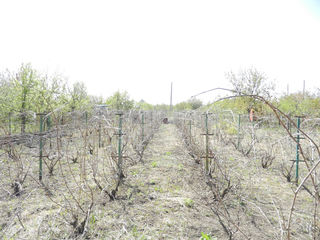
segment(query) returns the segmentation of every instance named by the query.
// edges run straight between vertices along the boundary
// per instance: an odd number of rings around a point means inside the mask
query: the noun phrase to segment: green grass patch
[[[179,163],[178,166],[178,170],[181,171],[185,168],[184,167],[183,164]]]
[[[192,208],[194,205],[194,201],[191,199],[188,198],[184,200],[184,205],[189,208]]]
[[[211,234],[206,234],[202,232],[201,231],[201,236],[200,240],[217,240],[217,238],[210,235]]]
[[[159,187],[155,187],[154,190],[158,192],[163,193],[165,191],[163,189]]]

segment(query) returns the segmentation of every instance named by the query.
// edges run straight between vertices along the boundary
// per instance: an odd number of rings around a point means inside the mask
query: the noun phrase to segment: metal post
[[[47,130],[50,130],[51,126],[51,119],[49,115],[46,120],[47,126]]]
[[[297,139],[296,154],[296,182],[298,185],[299,173],[299,151],[300,153],[299,149],[300,143],[299,144],[300,140],[300,130],[299,132],[300,128],[300,116],[298,116],[297,119],[297,136],[296,141]]]
[[[43,118],[44,114],[39,114],[40,118],[40,143],[38,144],[40,144],[39,148],[40,146],[39,159],[39,180],[42,181],[42,163],[43,147],[42,135],[43,129]]]
[[[241,120],[241,116],[239,113],[238,118],[238,129],[237,144],[237,148],[239,151],[240,143],[240,132]]]

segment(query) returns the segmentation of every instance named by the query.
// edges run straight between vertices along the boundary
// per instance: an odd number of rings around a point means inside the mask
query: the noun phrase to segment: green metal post
[[[120,179],[122,175],[122,134],[123,136],[122,129],[122,115],[124,114],[119,113],[121,114],[116,114],[119,115],[119,122],[118,139],[118,172]]]
[[[43,147],[42,135],[43,129],[43,114],[40,114],[40,145],[39,160],[39,180],[42,181],[42,163]]]
[[[240,143],[240,132],[241,120],[241,116],[239,113],[238,118],[238,129],[237,144],[237,148],[239,151]]]
[[[301,120],[299,115],[297,118],[297,136],[296,141],[297,139],[296,154],[296,182],[298,185],[299,173],[299,151],[300,153],[299,149],[300,143],[299,144],[300,140],[300,124]]]
[[[51,119],[49,115],[46,120],[47,125],[47,129],[50,130],[51,126]]]

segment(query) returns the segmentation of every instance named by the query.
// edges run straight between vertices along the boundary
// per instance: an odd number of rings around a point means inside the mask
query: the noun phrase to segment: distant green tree
[[[88,95],[84,84],[78,82],[72,85],[71,88],[67,87],[67,82],[63,77],[57,74],[50,76],[41,74],[29,64],[22,64],[17,71],[12,72],[8,70],[0,73],[0,110],[1,114],[6,120],[9,113],[12,112],[16,114],[18,113],[19,119],[14,119],[14,121],[19,120],[22,134],[26,131],[26,124],[29,120],[30,116],[34,117],[36,113],[48,113],[60,108],[63,111],[69,111],[72,109],[88,109],[92,104]]]
[[[42,75],[29,64],[22,64],[16,73],[7,71],[7,72],[0,74],[0,82],[1,86],[0,97],[3,108],[7,107],[12,111],[22,112],[31,111],[38,113],[43,112],[50,112],[63,103],[63,99],[67,97],[66,84],[67,84],[63,77],[56,74],[52,76]]]
[[[229,80],[232,85],[234,90],[240,94],[241,93],[251,95],[258,95],[262,96],[266,98],[270,98],[271,97],[273,92],[274,92],[275,86],[273,82],[268,81],[268,79],[265,73],[261,72],[259,72],[255,67],[254,69],[253,67],[248,69],[242,70],[237,74],[231,71],[226,74],[227,79]]]
[[[232,110],[234,113],[241,114],[247,114],[248,112],[248,99],[247,99],[243,97],[240,98],[226,99],[216,102],[213,104],[208,104],[206,108],[211,108],[214,106],[215,109],[218,110],[222,111],[228,109]]]
[[[105,103],[105,101],[103,97],[101,96],[97,96],[89,95],[89,97],[90,105],[94,106],[97,105],[101,105]]]
[[[34,102],[38,94],[37,89],[39,85],[39,76],[36,70],[32,68],[31,64],[22,64],[19,70],[11,80],[12,82],[10,92],[11,97],[13,98],[12,106],[12,110],[20,112],[21,120],[21,132],[24,133],[27,120],[27,111],[36,111],[36,105]]]
[[[191,98],[188,102],[190,105],[192,110],[195,110],[203,106],[203,104],[201,100],[194,98],[192,100]]]
[[[186,101],[182,101],[184,102],[177,103],[174,107],[175,112],[176,111],[191,110],[192,110],[192,106],[190,102]]]
[[[138,109],[145,110],[153,110],[154,106],[153,105],[148,103],[143,100],[139,100],[141,101],[137,102],[135,107]]]
[[[130,99],[129,95],[126,91],[121,93],[120,91],[116,91],[111,97],[107,98],[106,103],[110,108],[120,110],[129,110],[133,108],[134,106],[134,101]]]
[[[293,115],[302,115],[315,116],[319,116],[320,112],[320,98],[307,92],[304,97],[300,91],[300,93],[296,93],[281,97],[278,104],[279,108],[279,109],[288,114]]]
[[[166,104],[158,104],[154,105],[154,110],[161,111],[169,111],[170,110],[170,106]]]
[[[83,82],[75,82],[69,90],[68,97],[68,102],[71,109],[72,110],[82,109],[86,109],[88,107],[90,100],[89,102],[89,98],[86,87]]]
[[[13,79],[10,72],[8,71],[4,71],[6,72],[0,73],[0,112],[2,116],[7,116],[9,112],[13,111],[15,108],[15,102],[13,94],[14,93],[13,84]]]
[[[232,71],[226,74],[227,78],[232,85],[234,90],[240,95],[244,94],[245,95],[258,95],[263,97],[267,99],[267,100],[271,100],[275,88],[275,84],[273,82],[269,81],[265,73],[259,71],[254,67],[245,70],[241,70],[237,75]],[[232,102],[237,105],[241,105],[241,110],[245,105],[247,112],[251,108],[255,108],[256,112],[260,112],[264,111],[264,107],[262,103],[253,98],[249,97],[240,97],[242,98],[237,98]]]
[[[174,110],[177,111],[191,110],[195,110],[201,107],[202,105],[203,107],[203,104],[201,100],[195,98],[193,99],[189,99],[191,100],[181,102],[176,104],[175,106],[174,104]]]
[[[56,109],[60,107],[65,105],[67,101],[67,84],[64,78],[63,77],[58,75],[50,76],[50,77],[46,75],[45,76],[41,76],[39,79],[39,83],[37,87],[37,91],[38,93],[36,97],[34,102],[36,106],[36,112],[40,113],[41,112],[51,112]]]

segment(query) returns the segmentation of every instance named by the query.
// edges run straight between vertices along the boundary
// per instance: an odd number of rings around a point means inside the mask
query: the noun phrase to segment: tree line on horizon
[[[29,64],[22,64],[16,72],[6,71],[0,73],[0,110],[3,117],[13,112],[22,114],[21,121],[25,121],[23,113],[31,112],[36,113],[51,112],[59,108],[67,112],[78,110],[88,110],[98,105],[107,105],[109,109],[128,110],[132,109],[143,110],[161,110],[170,111],[170,105],[164,104],[153,105],[141,100],[137,102],[130,98],[128,92],[123,92],[117,91],[111,97],[106,98],[89,95],[86,87],[84,83],[79,82],[69,85],[66,78],[58,74],[51,76],[41,73],[35,69]],[[225,76],[232,85],[235,94],[259,95],[270,101],[274,105],[287,114],[298,115],[319,116],[320,112],[320,93],[300,92],[284,95],[278,98],[273,97],[274,95],[275,84],[268,80],[267,75],[254,68],[249,68],[238,73],[230,72]],[[191,99],[178,103],[173,106],[174,111],[202,110],[217,109],[230,109],[235,112],[241,114],[246,114],[250,109],[254,109],[257,114],[268,114],[270,111],[265,105],[250,97],[236,97],[205,104],[200,100],[196,98]]]

